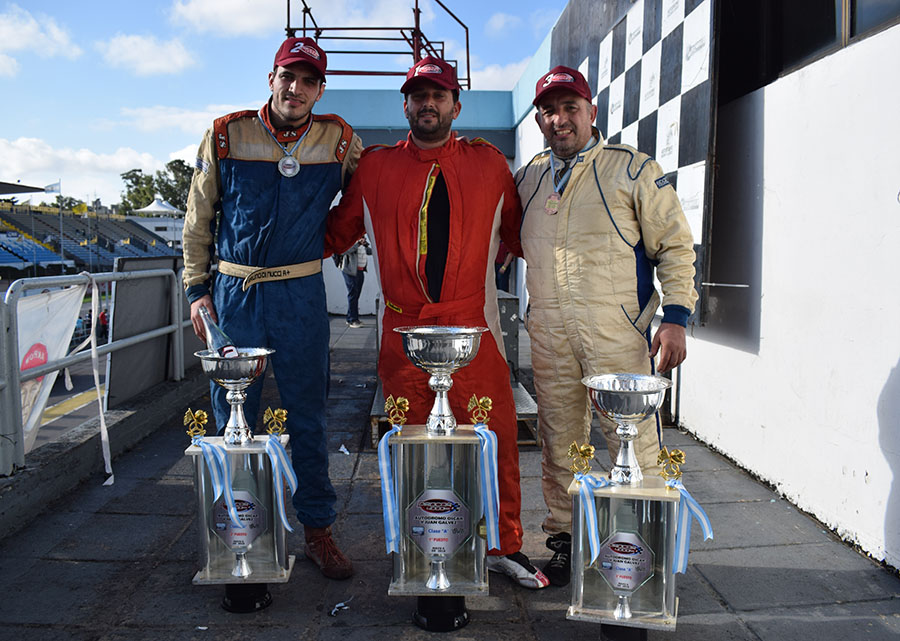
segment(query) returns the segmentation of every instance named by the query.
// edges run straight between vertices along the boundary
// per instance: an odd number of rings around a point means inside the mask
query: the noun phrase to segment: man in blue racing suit
[[[326,218],[331,203],[355,169],[363,146],[350,127],[337,115],[312,115],[312,109],[324,91],[326,54],[309,38],[289,38],[282,43],[268,77],[271,99],[257,111],[240,111],[215,120],[201,142],[188,200],[183,239],[185,285],[195,332],[202,340],[205,335],[198,309],[204,305],[238,347],[273,347],[271,361],[283,408],[287,410],[293,467],[300,483],[292,501],[305,531],[306,553],[328,578],[343,579],[353,575],[352,563],[340,552],[331,536],[336,494],[328,475],[325,402],[329,369],[329,327],[321,265]],[[210,385],[216,421],[221,430],[230,413],[223,388]],[[262,387],[261,379],[248,389],[244,410],[252,423],[258,414]],[[211,277],[210,264],[216,248],[218,252],[218,275]]]

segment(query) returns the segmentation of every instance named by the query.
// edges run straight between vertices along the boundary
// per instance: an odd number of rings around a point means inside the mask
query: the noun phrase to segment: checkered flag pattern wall
[[[627,13],[601,41],[598,59],[597,126],[609,143],[626,143],[656,158],[676,188],[697,244],[702,240],[704,200],[712,114],[710,68],[713,0],[637,0]],[[587,76],[587,58],[580,69]]]

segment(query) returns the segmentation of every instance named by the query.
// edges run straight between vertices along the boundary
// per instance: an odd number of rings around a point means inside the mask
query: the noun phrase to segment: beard
[[[442,140],[448,136],[452,126],[452,118],[441,114],[435,110],[428,109],[424,109],[414,114],[408,111],[406,114],[410,128],[414,136],[421,140],[430,142]],[[432,116],[432,121],[427,123],[422,122],[422,118],[427,115]]]

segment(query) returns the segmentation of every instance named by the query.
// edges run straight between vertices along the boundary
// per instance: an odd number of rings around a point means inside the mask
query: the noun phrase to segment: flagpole
[[[65,274],[65,258],[63,246],[63,228],[62,209],[61,178],[57,184],[59,188],[58,194],[59,220],[59,252],[62,260],[61,269],[61,274]]]

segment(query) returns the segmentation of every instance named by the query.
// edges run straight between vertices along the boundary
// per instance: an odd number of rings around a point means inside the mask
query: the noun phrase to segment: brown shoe
[[[323,575],[332,579],[345,579],[351,577],[354,573],[352,563],[338,548],[332,537],[330,527],[322,528],[313,528],[305,526],[306,547],[305,551],[306,557],[313,561],[320,569]]]

